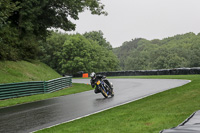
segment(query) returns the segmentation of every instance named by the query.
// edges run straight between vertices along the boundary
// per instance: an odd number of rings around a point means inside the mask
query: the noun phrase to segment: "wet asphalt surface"
[[[113,83],[114,87],[115,96],[106,99],[100,94],[94,94],[94,91],[88,91],[76,94],[69,95],[36,102],[9,107],[0,109],[0,133],[24,133],[31,132],[48,127],[79,118],[92,114],[117,106],[133,101],[137,100],[150,95],[183,85],[189,82],[188,80],[149,79],[108,79]],[[77,79],[73,79],[73,83],[89,83],[89,79],[82,79],[84,80]]]

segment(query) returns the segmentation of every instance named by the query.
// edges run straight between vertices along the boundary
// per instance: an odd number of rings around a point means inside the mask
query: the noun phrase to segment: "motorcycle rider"
[[[97,82],[98,81],[102,79],[103,78],[105,83],[113,89],[112,83],[111,83],[107,80],[104,79],[107,77],[100,75],[96,75],[93,71],[90,75],[91,79],[90,81],[92,88],[96,87],[95,88],[94,92],[97,94],[97,93],[101,92],[98,88],[98,86],[95,87],[95,86]]]
[[[96,88],[95,85],[97,84],[95,83],[103,77],[100,75],[96,75],[93,71],[90,75],[91,79],[90,82],[93,89],[95,86],[95,91],[94,89],[94,91],[96,94],[100,92],[100,91],[96,85]]]

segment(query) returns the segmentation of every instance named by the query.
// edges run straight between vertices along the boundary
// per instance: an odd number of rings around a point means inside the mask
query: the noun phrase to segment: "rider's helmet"
[[[91,78],[94,78],[96,75],[93,71],[90,75]]]

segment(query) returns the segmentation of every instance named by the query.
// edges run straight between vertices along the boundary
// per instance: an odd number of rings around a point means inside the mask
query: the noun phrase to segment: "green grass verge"
[[[72,94],[73,94],[86,91],[93,89],[91,86],[84,84],[73,83],[72,86],[73,87],[66,88],[59,91],[53,92],[54,93],[41,94],[29,96],[16,98],[4,100],[0,100],[0,108],[2,107],[6,107],[14,105],[26,103],[31,102],[43,100],[51,98],[56,97]]]
[[[107,110],[100,113],[96,114],[67,123],[62,124],[54,127],[45,129],[37,132],[38,133],[63,133],[70,132],[93,133],[100,133],[104,132],[111,133],[128,133],[126,132],[135,133],[157,133],[162,130],[170,128],[178,125],[188,117],[195,111],[200,109],[200,75],[176,75],[172,76],[141,76],[127,77],[130,78],[154,78],[183,79],[192,80],[192,82],[183,86],[173,89],[156,94],[134,102]],[[116,78],[121,78],[120,76]]]
[[[25,61],[16,61],[18,62],[10,61],[0,61],[0,83],[11,83],[18,82],[35,81],[45,81],[61,77],[61,75],[60,75],[52,69],[43,63],[42,63],[38,61],[33,61],[29,62]]]

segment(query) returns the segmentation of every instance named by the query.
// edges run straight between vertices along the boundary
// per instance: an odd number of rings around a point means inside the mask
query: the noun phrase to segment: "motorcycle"
[[[103,77],[99,79],[96,83],[96,85],[104,97],[106,98],[110,95],[112,98],[114,95],[113,88],[113,84],[107,80],[105,76],[103,76]]]

